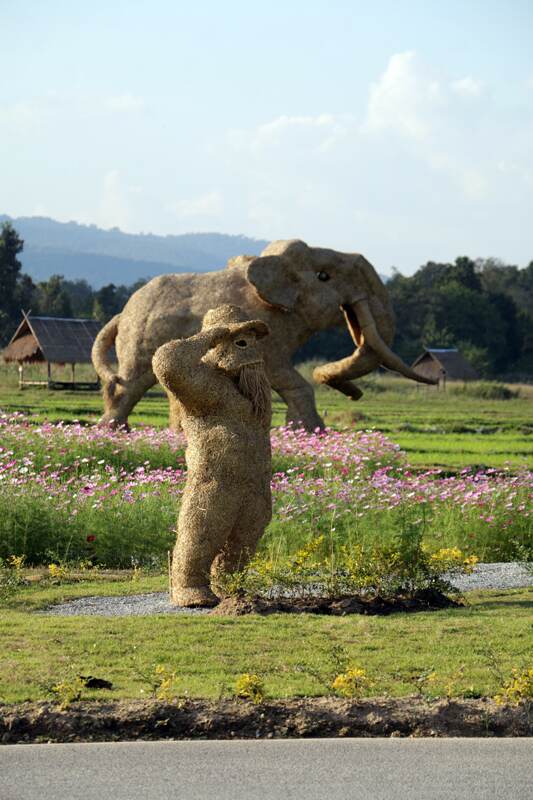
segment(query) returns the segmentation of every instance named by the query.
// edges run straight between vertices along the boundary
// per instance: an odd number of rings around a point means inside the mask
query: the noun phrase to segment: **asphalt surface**
[[[0,748],[0,800],[192,800],[396,800],[533,800],[533,739],[316,739],[310,740],[152,742],[33,745],[8,745]]]

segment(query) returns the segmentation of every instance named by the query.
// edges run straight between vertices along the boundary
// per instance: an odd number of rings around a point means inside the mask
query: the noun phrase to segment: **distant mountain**
[[[130,285],[140,279],[171,272],[204,272],[223,268],[229,258],[241,254],[255,255],[260,253],[269,242],[240,235],[229,235],[217,233],[192,233],[180,235],[128,234],[116,228],[105,230],[93,225],[83,225],[76,222],[62,223],[46,217],[12,217],[0,214],[0,223],[10,220],[24,241],[24,249],[21,256],[24,271],[36,281],[46,280],[53,274],[63,275],[67,280],[85,279],[95,289],[110,283]],[[389,281],[389,276],[381,274],[382,281]]]
[[[111,283],[129,285],[141,278],[150,278],[156,275],[170,272],[207,271],[223,268],[230,257],[244,253],[252,255],[259,254],[266,245],[266,241],[217,233],[206,233],[160,236],[152,234],[128,234],[117,229],[103,230],[94,225],[84,225],[74,222],[63,223],[44,217],[12,217],[0,214],[0,223],[10,220],[24,241],[24,249],[21,258],[23,270],[36,280],[45,280],[53,274],[62,274],[67,280],[85,279],[95,288]]]

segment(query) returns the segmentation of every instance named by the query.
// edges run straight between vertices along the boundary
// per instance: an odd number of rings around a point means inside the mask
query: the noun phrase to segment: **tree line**
[[[396,316],[395,351],[409,364],[426,348],[456,347],[461,350],[481,374],[487,377],[505,375],[533,375],[533,260],[525,269],[493,259],[472,259],[463,256],[450,263],[427,262],[411,276],[405,276],[396,271],[387,283]],[[130,286],[109,284],[95,291],[86,279],[68,280],[55,274],[46,281],[36,283],[23,272],[19,257],[24,243],[10,222],[0,226],[0,345],[4,346],[9,340],[20,321],[21,309],[43,316],[95,318],[105,322],[121,310],[128,299],[145,281],[141,280]],[[346,330],[340,328],[315,335],[298,353],[298,360],[318,359],[330,361],[348,353],[353,347]]]
[[[460,256],[452,263],[429,262],[408,278],[396,272],[388,284],[396,316],[397,329],[394,347],[405,360],[411,363],[423,349],[428,347],[455,348],[460,349],[481,374],[488,377],[514,373],[533,374],[533,260],[523,269],[503,263],[496,259],[472,259]]]

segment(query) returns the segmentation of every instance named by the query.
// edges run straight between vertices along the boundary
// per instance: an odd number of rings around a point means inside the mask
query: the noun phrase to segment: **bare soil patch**
[[[0,741],[4,744],[31,742],[80,742],[126,740],[267,738],[428,736],[464,737],[533,736],[533,708],[530,703],[516,707],[500,706],[490,699],[444,699],[429,702],[419,697],[352,700],[333,698],[312,698],[269,701],[259,705],[231,700],[218,701],[188,700],[172,703],[151,701],[113,702],[76,702],[63,711],[57,705],[45,702],[14,705],[0,705]]]
[[[445,608],[462,606],[463,603],[437,591],[425,590],[408,597],[399,596],[392,598],[353,596],[337,598],[323,598],[317,597],[268,599],[257,597],[234,596],[223,599],[209,614],[217,616],[240,616],[248,614],[267,615],[277,613],[307,613],[340,616],[350,614],[383,615],[398,612],[411,612],[437,610]]]

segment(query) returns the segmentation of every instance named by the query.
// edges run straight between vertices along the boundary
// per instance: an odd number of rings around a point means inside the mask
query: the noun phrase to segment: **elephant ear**
[[[246,277],[261,299],[269,305],[288,311],[293,309],[298,299],[299,291],[297,276],[293,266],[287,257],[276,255],[267,255],[254,258],[246,268]]]

